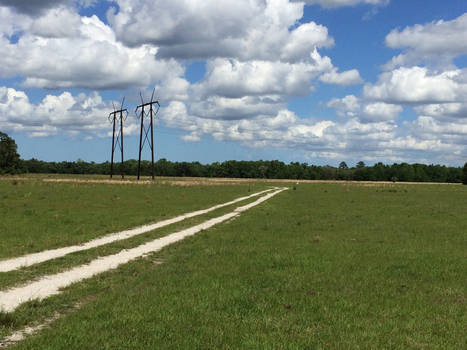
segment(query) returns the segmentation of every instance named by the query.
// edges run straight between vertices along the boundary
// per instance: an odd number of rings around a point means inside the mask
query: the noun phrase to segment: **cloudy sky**
[[[141,94],[148,100],[153,89],[162,106],[156,120],[156,157],[170,160],[211,162],[232,159],[244,160],[273,159],[335,165],[344,160],[351,166],[362,159],[366,164],[401,162],[436,163],[459,166],[467,162],[467,0],[458,0],[107,0],[0,0],[0,130],[14,137],[24,159],[104,161],[110,159],[111,129],[107,116],[123,97],[130,112],[125,125],[125,158],[137,158],[138,120],[133,112]]]

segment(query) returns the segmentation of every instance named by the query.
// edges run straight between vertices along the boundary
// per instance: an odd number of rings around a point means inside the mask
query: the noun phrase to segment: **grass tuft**
[[[11,313],[1,312],[0,310],[0,326],[6,328],[11,328],[16,326],[16,321],[12,314]]]

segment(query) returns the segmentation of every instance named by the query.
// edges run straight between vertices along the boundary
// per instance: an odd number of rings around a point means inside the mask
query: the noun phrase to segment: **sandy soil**
[[[40,323],[36,323],[31,325],[27,325],[21,329],[15,331],[11,333],[11,334],[0,340],[0,348],[6,348],[15,344],[23,340],[27,337],[35,334],[47,327],[60,318],[65,316],[79,309],[95,299],[95,296],[91,295],[73,305],[70,309],[63,313],[55,312],[51,317],[47,318]]]
[[[206,229],[235,217],[255,206],[256,206],[288,188],[280,188],[271,193],[265,195],[253,202],[243,206],[238,207],[231,212],[186,229],[165,236],[131,249],[123,250],[117,254],[101,257],[94,260],[87,264],[82,265],[60,273],[44,276],[37,280],[25,285],[0,292],[0,310],[8,312],[14,311],[17,307],[23,303],[33,299],[42,299],[59,293],[61,289],[84,279],[89,278],[103,272],[116,268],[120,265],[143,256],[160,250],[166,246],[184,239]]]
[[[115,233],[112,233],[96,239],[87,242],[83,244],[59,248],[26,255],[19,257],[0,261],[0,272],[6,272],[15,270],[64,256],[72,253],[97,247],[117,241],[126,239],[175,223],[200,215],[205,214],[220,208],[225,207],[250,198],[263,194],[273,189],[268,189],[248,196],[240,197],[231,201],[213,206],[207,209],[200,210],[189,213],[186,213],[176,217],[158,222]]]
[[[37,333],[49,325],[56,320],[61,317],[61,314],[55,313],[53,316],[45,320],[43,323],[32,326],[27,326],[11,334],[0,341],[0,348],[5,348],[13,345],[23,340],[28,336]]]

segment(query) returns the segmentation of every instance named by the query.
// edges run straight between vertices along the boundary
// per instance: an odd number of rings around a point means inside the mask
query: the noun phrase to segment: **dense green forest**
[[[462,167],[448,167],[440,165],[409,164],[405,163],[388,165],[379,163],[367,167],[362,161],[352,167],[348,167],[344,161],[338,167],[310,165],[306,163],[293,162],[289,164],[279,161],[233,161],[217,162],[210,164],[202,164],[198,162],[172,162],[165,159],[161,159],[155,163],[155,176],[211,177],[256,178],[279,179],[341,180],[397,181],[436,182],[463,182],[464,176]],[[30,160],[21,160],[18,172],[25,173],[51,173],[74,174],[110,174],[110,162],[98,163],[79,160],[75,162],[48,162],[32,159]],[[129,160],[124,162],[124,174],[129,175],[137,175],[138,160]],[[142,170],[141,174],[146,176],[151,175],[151,162],[142,160]],[[114,165],[114,174],[120,174],[120,162]]]
[[[339,167],[310,165],[306,163],[292,162],[288,164],[277,160],[269,161],[237,161],[233,160],[208,164],[202,164],[198,162],[172,162],[165,159],[160,159],[155,164],[155,176],[205,177],[254,178],[283,179],[335,180],[425,182],[434,182],[467,183],[467,163],[462,167],[448,167],[440,165],[409,164],[405,163],[388,165],[378,163],[368,167],[361,160],[353,167],[349,167],[345,162],[341,162]],[[0,132],[0,174],[37,173],[82,174],[93,174],[110,175],[110,162],[98,163],[79,160],[75,162],[64,161],[60,162],[46,162],[35,159],[25,160],[20,159],[15,141],[6,134]],[[127,175],[137,175],[138,160],[126,160],[123,165],[123,172]],[[152,167],[150,161],[142,161],[141,168],[141,175],[148,176],[152,174]],[[121,164],[116,163],[114,167],[114,174],[121,174]]]

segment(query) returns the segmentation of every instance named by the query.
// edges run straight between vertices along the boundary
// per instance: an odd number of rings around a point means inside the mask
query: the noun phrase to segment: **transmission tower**
[[[123,109],[123,106],[125,98],[123,98],[121,106],[119,110],[115,110],[115,105],[114,107],[114,111],[110,113],[108,119],[113,125],[112,150],[111,157],[110,178],[114,177],[113,176],[114,158],[115,150],[118,148],[121,152],[121,164],[120,168],[121,174],[122,179],[124,179],[124,150],[123,135],[124,137],[123,128],[123,123],[126,119],[128,115],[127,109]]]
[[[154,135],[153,131],[154,129],[153,124],[154,124],[153,120],[159,110],[160,106],[159,102],[153,100],[155,89],[153,91],[150,102],[144,103],[142,96],[140,92],[141,101],[141,105],[137,106],[135,112],[141,120],[140,135],[139,147],[138,170],[137,176],[138,180],[140,179],[141,169],[141,157],[142,151],[147,140],[151,152],[152,168],[152,179],[154,180],[155,176],[154,165]],[[149,125],[145,125],[145,119],[148,119]],[[157,105],[157,109],[153,108],[156,103]],[[144,134],[144,141],[143,138],[143,132]],[[138,110],[140,110],[139,115]]]

